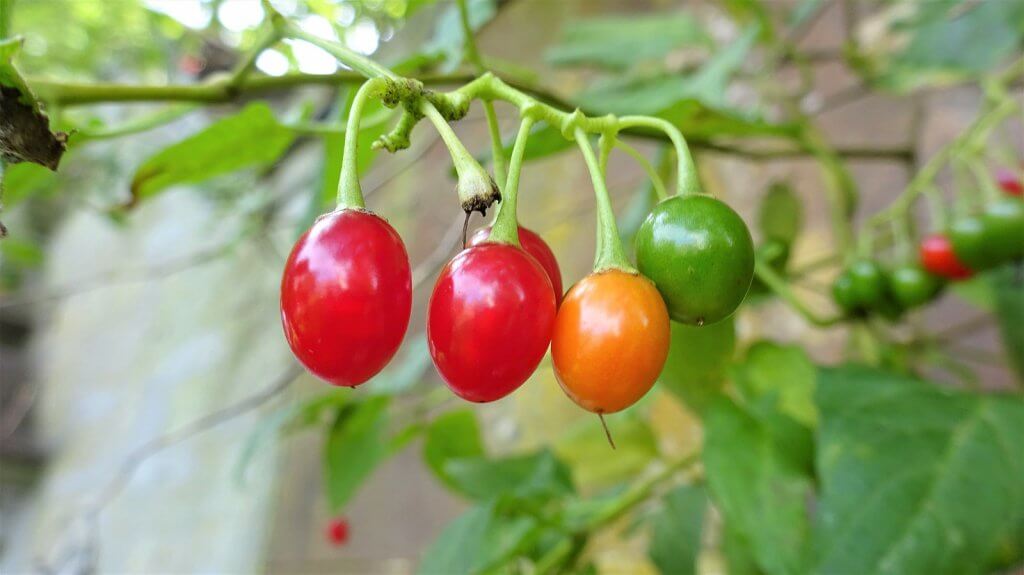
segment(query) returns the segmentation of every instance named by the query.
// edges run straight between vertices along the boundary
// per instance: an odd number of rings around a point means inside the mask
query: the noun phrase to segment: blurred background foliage
[[[425,298],[437,270],[457,247],[459,223],[448,158],[427,127],[415,131],[412,149],[393,155],[369,149],[396,116],[376,103],[364,115],[359,166],[370,205],[393,223],[408,243],[418,289],[412,329],[396,362],[360,391],[326,389],[292,367],[277,326],[276,283],[287,249],[316,215],[332,208],[354,76],[314,45],[289,39],[259,53],[252,76],[234,93],[216,87],[260,44],[267,13],[257,0],[0,0],[9,29],[25,41],[5,53],[0,71],[18,70],[46,110],[53,130],[69,133],[68,148],[56,173],[29,162],[5,166],[2,218],[11,236],[0,242],[0,385],[4,515],[0,554],[5,571],[123,571],[525,573],[975,573],[1012,570],[1024,557],[1024,403],[1024,328],[1019,264],[980,275],[896,326],[867,321],[822,329],[814,320],[831,311],[826,291],[861,223],[891,202],[934,153],[961,140],[988,111],[994,85],[1017,107],[963,156],[1022,174],[1021,75],[999,84],[1024,49],[1024,2],[1017,0],[814,0],[628,1],[468,0],[468,14],[487,68],[545,101],[595,114],[650,114],[681,128],[695,150],[705,188],[735,205],[755,234],[760,258],[795,290],[788,299],[758,279],[736,317],[701,329],[674,324],[670,357],[658,386],[639,405],[609,419],[618,449],[610,451],[598,422],[564,400],[547,362],[513,398],[485,407],[458,405],[433,372],[421,327]],[[438,0],[272,0],[273,7],[304,28],[438,87],[454,87],[472,77],[457,4]],[[569,286],[588,270],[593,244],[593,203],[583,166],[556,129],[540,125],[528,143],[522,218],[554,245]],[[652,188],[629,158],[614,157],[609,178],[626,246],[655,201]],[[950,167],[934,182],[956,206],[990,182]],[[457,128],[474,154],[490,158],[483,118],[477,107]],[[634,142],[666,178],[675,164],[664,141],[641,131]],[[354,534],[346,546],[330,547],[320,532],[331,517],[346,517]],[[190,524],[202,508],[217,512],[207,533]],[[516,122],[511,108],[498,107],[506,138]],[[171,526],[148,519],[183,513]],[[938,223],[920,209],[921,230]],[[201,436],[227,426],[210,444]]]

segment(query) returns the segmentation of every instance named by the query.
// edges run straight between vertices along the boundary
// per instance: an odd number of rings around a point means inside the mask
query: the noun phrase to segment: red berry
[[[454,393],[471,402],[489,402],[502,398],[518,388],[533,372],[543,357],[550,342],[556,310],[551,282],[541,265],[531,256],[519,248],[499,243],[485,243],[462,251],[441,271],[429,303],[427,332],[430,350],[435,366]]]
[[[525,227],[519,226],[518,233],[521,247],[538,261],[547,274],[552,284],[556,300],[556,306],[560,304],[563,297],[563,286],[561,274],[557,259],[551,249],[541,236]],[[468,242],[468,246],[475,246],[486,242],[492,228],[488,226],[477,230]]]
[[[329,521],[326,534],[329,542],[337,547],[343,545],[349,540],[349,523],[343,518],[334,518]]]
[[[954,253],[951,241],[944,234],[933,234],[923,239],[919,251],[922,266],[931,273],[937,276],[952,279],[965,279],[972,276],[973,272],[962,263]]]
[[[382,369],[394,355],[402,341],[409,322],[412,303],[411,273],[407,253],[398,233],[382,218],[364,210],[346,209],[322,215],[297,242],[287,261],[282,279],[280,303],[285,334],[294,355],[311,372],[334,385],[354,387],[368,380]]]
[[[1024,182],[1017,175],[1010,171],[1005,169],[999,169],[996,173],[996,179],[999,186],[1006,194],[1016,196],[1024,196]]]

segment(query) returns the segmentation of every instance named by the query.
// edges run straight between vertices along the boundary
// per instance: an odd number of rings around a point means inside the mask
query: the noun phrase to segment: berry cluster
[[[596,270],[563,293],[561,273],[553,252],[538,234],[519,226],[519,246],[491,240],[491,228],[478,229],[464,249],[440,271],[428,306],[427,331],[431,355],[438,372],[456,395],[471,402],[491,402],[506,396],[523,384],[537,367],[550,345],[556,377],[567,394],[584,409],[600,414],[618,412],[639,400],[654,385],[668,354],[670,318],[686,324],[705,325],[729,317],[742,301],[753,279],[753,244],[746,225],[729,206],[707,195],[669,197],[657,205],[642,226],[635,242],[639,271],[619,266]],[[286,337],[296,357],[315,375],[337,386],[356,387],[380,371],[396,353],[408,326],[412,304],[411,274],[406,250],[396,231],[383,218],[363,209],[346,208],[321,216],[297,242],[287,261],[282,282],[281,307]]]
[[[918,262],[904,264],[888,270],[869,258],[855,261],[840,274],[833,285],[833,296],[836,303],[849,316],[862,316],[875,313],[895,321],[906,311],[924,305],[938,296],[946,282],[968,279],[976,273],[1024,258],[1024,185],[1011,174],[1001,173],[997,178],[1004,195],[978,211],[956,219],[946,231],[933,233],[923,238],[918,247]]]

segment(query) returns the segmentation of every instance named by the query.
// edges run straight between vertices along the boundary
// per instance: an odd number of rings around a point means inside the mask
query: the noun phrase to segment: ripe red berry
[[[332,545],[339,546],[344,545],[349,540],[349,523],[343,518],[334,518],[329,521],[326,532],[327,539]]]
[[[557,259],[551,249],[541,236],[525,227],[518,226],[518,234],[521,247],[538,261],[547,274],[552,284],[556,300],[556,306],[561,304],[563,296],[563,286],[561,274]],[[477,229],[468,242],[468,246],[475,246],[486,242],[491,232],[491,226]]]
[[[965,279],[972,276],[973,272],[960,261],[954,253],[951,241],[944,234],[932,234],[922,240],[919,251],[922,266],[931,273],[937,276],[952,279]]]
[[[473,402],[490,402],[506,396],[527,380],[542,359],[550,342],[556,309],[551,282],[544,270],[534,258],[519,248],[499,243],[485,243],[464,250],[452,259],[441,272],[429,302],[427,332],[429,345],[434,364],[447,384],[458,396]]]
[[[294,355],[310,372],[335,385],[354,387],[366,381],[381,370],[394,355],[402,341],[410,318],[412,299],[411,273],[407,253],[399,235],[385,220],[367,211],[356,209],[345,209],[321,216],[295,245],[287,261],[282,279],[280,304],[285,334]]]
[[[1017,175],[1010,171],[1005,169],[999,169],[996,173],[996,179],[999,186],[1006,194],[1016,196],[1024,196],[1024,182]]]

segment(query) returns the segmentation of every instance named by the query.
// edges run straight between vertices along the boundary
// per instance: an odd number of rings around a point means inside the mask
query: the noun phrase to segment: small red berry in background
[[[966,279],[972,276],[973,272],[961,262],[954,253],[951,241],[944,234],[932,234],[923,239],[920,246],[920,258],[922,266],[931,273],[937,276],[955,280]]]
[[[1016,196],[1024,196],[1024,183],[1017,174],[1005,169],[999,169],[996,173],[996,179],[999,186],[1006,194]]]
[[[341,546],[347,543],[349,536],[349,525],[346,519],[342,518],[334,518],[328,523],[326,535],[329,542],[335,546]]]

